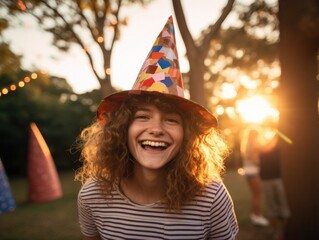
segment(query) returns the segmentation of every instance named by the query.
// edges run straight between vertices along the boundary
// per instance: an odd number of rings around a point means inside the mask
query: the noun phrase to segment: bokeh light
[[[240,83],[246,88],[249,89],[256,89],[258,85],[258,82],[256,80],[252,80],[252,79],[245,75],[241,75],[239,78]]]
[[[221,92],[220,97],[223,99],[230,99],[235,98],[237,94],[234,84],[228,83],[223,83],[221,86]]]
[[[256,95],[249,98],[244,99],[236,101],[236,109],[238,113],[243,120],[248,123],[257,123],[255,124],[261,123],[267,119],[278,120],[279,116],[279,111],[274,107],[262,96],[260,96]]]

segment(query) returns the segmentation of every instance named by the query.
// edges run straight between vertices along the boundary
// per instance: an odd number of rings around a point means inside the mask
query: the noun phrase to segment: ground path
[[[238,235],[237,240],[272,240],[274,239],[272,235],[271,230],[269,227],[257,227],[250,223],[240,226],[240,230]]]

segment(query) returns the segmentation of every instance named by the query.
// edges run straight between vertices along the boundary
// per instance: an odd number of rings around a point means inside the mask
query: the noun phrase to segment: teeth
[[[147,141],[143,141],[142,144],[144,145],[148,145],[154,147],[167,147],[167,144],[165,142],[161,142]]]

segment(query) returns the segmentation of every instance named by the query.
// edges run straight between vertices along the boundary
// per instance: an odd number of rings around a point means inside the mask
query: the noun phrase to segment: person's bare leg
[[[253,224],[261,226],[268,226],[269,224],[268,220],[262,216],[262,198],[261,181],[259,177],[260,176],[254,176],[249,179],[249,186],[251,190],[252,195],[251,202],[251,213],[250,217]]]

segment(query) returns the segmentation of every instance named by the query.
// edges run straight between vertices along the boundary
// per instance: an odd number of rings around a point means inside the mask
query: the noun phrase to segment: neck
[[[132,176],[128,178],[123,179],[121,182],[121,188],[124,194],[132,201],[138,204],[151,204],[161,200],[165,193],[165,180],[163,174],[159,174],[158,172],[148,171],[142,170],[137,168]]]

